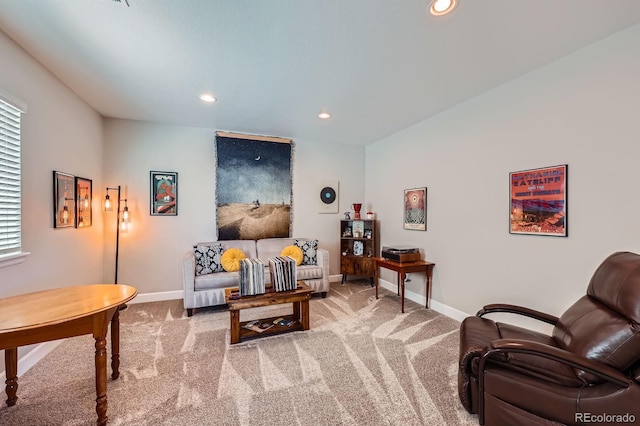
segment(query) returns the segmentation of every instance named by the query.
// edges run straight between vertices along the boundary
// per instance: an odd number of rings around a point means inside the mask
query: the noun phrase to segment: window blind
[[[20,143],[21,133],[20,128],[21,110],[0,98],[0,256],[8,254],[21,252],[21,166]]]

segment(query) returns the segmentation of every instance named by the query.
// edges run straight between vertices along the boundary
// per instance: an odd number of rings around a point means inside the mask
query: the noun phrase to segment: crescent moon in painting
[[[261,157],[259,154],[255,159],[255,161],[259,161],[261,158]]]

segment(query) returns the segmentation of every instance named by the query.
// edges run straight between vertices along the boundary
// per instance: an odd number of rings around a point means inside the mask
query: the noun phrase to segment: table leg
[[[401,295],[402,300],[401,304],[402,308],[401,307],[401,312],[404,313],[404,309],[405,289],[405,282],[406,274],[403,272],[401,272],[400,275],[401,280],[402,296]]]
[[[230,310],[230,328],[231,326],[230,334],[230,338],[231,344],[235,344],[240,342],[240,324],[239,311],[235,310]]]
[[[97,424],[101,426],[106,425],[108,421],[108,417],[106,414],[108,405],[107,400],[107,369],[106,362],[107,358],[106,345],[106,335],[95,337],[95,363],[96,385],[96,412],[98,416]]]
[[[426,274],[426,303],[425,307],[429,309],[431,292],[432,282],[432,267],[427,267]]]
[[[375,289],[376,299],[378,299],[378,288],[379,272],[379,268],[377,264],[376,263],[374,270],[374,281]]]
[[[120,336],[119,319],[119,309],[114,312],[111,322],[111,345],[112,359],[111,363],[112,375],[112,379],[116,380],[119,376],[120,354],[119,356],[120,344],[119,346],[120,341],[119,334]]]
[[[295,301],[297,302],[293,302],[293,316],[295,320],[300,321],[301,319],[301,305],[300,307],[301,302],[299,301]]]
[[[15,406],[17,399],[17,390],[18,386],[17,369],[17,348],[9,348],[5,350],[5,357],[6,385],[5,389],[7,397],[6,402],[8,406]]]
[[[400,288],[401,276],[401,272],[397,272],[397,295],[400,296]],[[404,282],[404,280],[401,281]]]
[[[305,330],[309,330],[309,301],[310,300],[306,299],[300,302],[299,302],[301,313],[301,319],[302,329]]]

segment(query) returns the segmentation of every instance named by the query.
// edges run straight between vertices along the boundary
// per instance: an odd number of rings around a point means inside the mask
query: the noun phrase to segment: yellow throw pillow
[[[246,257],[245,253],[241,250],[237,248],[230,248],[226,250],[225,249],[221,257],[221,263],[224,270],[228,272],[235,272],[240,270],[240,261]]]
[[[292,258],[292,259],[296,261],[296,265],[300,265],[302,263],[303,259],[303,253],[302,251],[299,247],[292,245],[285,247],[282,251],[280,255],[283,256],[288,256]]]

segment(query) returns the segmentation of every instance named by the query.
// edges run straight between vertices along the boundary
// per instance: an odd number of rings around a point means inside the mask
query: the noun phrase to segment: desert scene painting
[[[292,186],[292,143],[285,139],[263,140],[240,137],[221,136],[219,133],[216,138],[216,217],[219,240],[276,238],[275,237],[290,237]]]

